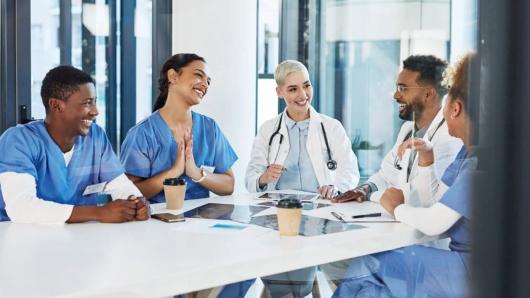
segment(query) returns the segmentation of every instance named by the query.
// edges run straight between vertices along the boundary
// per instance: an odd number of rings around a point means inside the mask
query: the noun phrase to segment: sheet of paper
[[[396,222],[396,220],[383,209],[379,204],[372,202],[367,202],[359,203],[351,202],[353,203],[334,204],[324,208],[319,208],[314,210],[308,211],[305,214],[338,221],[331,213],[332,211],[338,213],[343,217],[345,221],[350,222]],[[377,213],[381,213],[381,217],[367,217],[363,218],[353,219],[352,216],[366,214]]]

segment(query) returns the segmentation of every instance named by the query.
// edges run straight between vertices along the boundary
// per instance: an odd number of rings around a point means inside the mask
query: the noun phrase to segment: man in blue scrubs
[[[59,66],[49,71],[44,78],[41,90],[41,95],[46,111],[46,119],[10,128],[0,138],[0,217],[0,221],[10,220],[14,222],[37,223],[72,223],[89,221],[112,222],[122,222],[148,219],[148,207],[141,198],[141,193],[125,175],[122,166],[113,151],[104,131],[93,122],[98,114],[94,82],[89,74],[70,66]],[[102,193],[110,194],[114,200],[103,206],[97,206]]]

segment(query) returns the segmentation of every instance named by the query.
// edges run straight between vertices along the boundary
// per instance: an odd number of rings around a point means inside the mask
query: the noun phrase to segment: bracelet
[[[202,182],[206,177],[207,175],[206,171],[203,169],[201,169],[201,178],[200,178],[197,180],[196,180],[192,178],[191,179],[193,182],[198,183]]]

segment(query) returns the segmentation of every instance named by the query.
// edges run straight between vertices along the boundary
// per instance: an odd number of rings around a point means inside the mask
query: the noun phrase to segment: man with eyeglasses
[[[459,139],[452,137],[448,134],[447,125],[443,119],[442,106],[442,99],[447,90],[443,83],[443,74],[447,66],[446,62],[432,55],[413,55],[403,61],[403,68],[398,76],[394,98],[399,106],[399,117],[405,121],[402,126],[392,150],[385,157],[378,172],[371,176],[366,183],[360,185],[353,189],[333,198],[333,202],[345,202],[355,200],[359,202],[370,200],[379,203],[387,191],[396,191],[392,188],[401,189],[405,195],[405,202],[413,206],[422,207],[428,207],[434,203],[430,196],[418,196],[418,189],[426,187],[418,184],[422,181],[415,181],[418,171],[422,170],[418,165],[416,150],[400,150],[400,145],[409,138],[422,138],[432,144],[435,158],[436,174],[440,176],[454,159],[462,145]]]
[[[383,160],[379,171],[374,174],[364,183],[359,185],[355,188],[333,198],[332,202],[340,203],[354,200],[358,202],[371,201],[385,204],[385,194],[389,197],[392,192],[399,191],[403,192],[406,204],[416,207],[429,207],[436,203],[430,194],[431,190],[429,183],[415,179],[419,171],[426,170],[419,166],[416,150],[400,150],[401,144],[410,138],[422,138],[433,146],[435,174],[440,178],[448,166],[455,158],[462,145],[460,140],[449,135],[447,125],[444,121],[442,107],[442,98],[447,93],[447,89],[443,84],[443,75],[447,66],[446,62],[432,55],[413,55],[403,61],[403,68],[398,75],[395,92],[393,97],[399,106],[399,117],[405,121],[402,126],[393,147]],[[344,274],[349,264],[356,265],[349,260],[320,266],[331,280],[336,281],[345,278]],[[369,271],[370,264],[358,262],[358,270],[349,270],[358,274],[362,274]],[[433,244],[441,248],[447,246],[446,242]]]

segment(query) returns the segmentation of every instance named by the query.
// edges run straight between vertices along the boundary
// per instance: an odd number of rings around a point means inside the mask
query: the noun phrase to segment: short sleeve
[[[0,173],[5,172],[27,173],[31,175],[37,180],[37,170],[35,164],[38,157],[38,151],[40,147],[36,139],[35,141],[29,132],[24,131],[25,128],[15,127],[7,130],[0,138],[0,152],[9,152],[9,154],[0,154]]]
[[[151,177],[151,161],[148,154],[148,144],[146,136],[137,126],[136,128],[130,130],[122,144],[120,159],[125,169],[125,173],[139,177],[146,178]]]
[[[214,159],[215,173],[224,173],[228,171],[232,166],[238,158],[234,150],[225,136],[222,132],[216,122],[214,126],[215,132],[215,141],[214,152],[215,156]]]
[[[451,187],[447,190],[440,200],[440,204],[441,203],[457,212],[468,219],[472,218],[471,217],[471,189],[473,186],[473,176],[474,171],[463,171],[458,176]]]
[[[109,181],[114,179],[124,173],[123,167],[116,155],[109,141],[107,136],[103,130],[100,127],[98,130],[96,142],[101,146],[101,155],[100,168],[99,175],[100,181]]]

